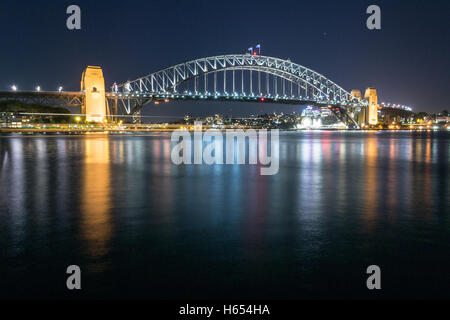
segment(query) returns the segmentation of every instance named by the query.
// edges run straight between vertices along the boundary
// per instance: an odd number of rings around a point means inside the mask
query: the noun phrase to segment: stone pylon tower
[[[368,100],[369,104],[368,109],[368,123],[372,125],[376,125],[378,122],[378,109],[377,92],[375,88],[367,88],[365,92],[365,94],[364,98]]]
[[[84,104],[82,107],[82,113],[86,115],[86,121],[91,122],[103,122],[107,114],[106,102],[105,93],[105,84],[103,74],[101,67],[93,66],[88,66],[83,72],[81,82],[81,90],[85,92],[85,97]]]
[[[352,108],[352,112],[351,114],[360,127],[361,127],[367,124],[366,117],[367,112],[366,111],[364,107],[354,107],[356,108]],[[351,91],[351,95],[355,98],[362,100],[362,95],[360,90],[356,89],[355,89]]]

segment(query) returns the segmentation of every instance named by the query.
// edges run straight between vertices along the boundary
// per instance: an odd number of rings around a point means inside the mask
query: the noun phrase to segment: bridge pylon
[[[355,106],[348,108],[352,114],[352,118],[357,122],[360,127],[363,127],[367,125],[376,125],[378,122],[378,103],[377,92],[375,88],[367,88],[365,92],[364,98],[367,102],[367,104],[362,106]],[[359,99],[363,100],[360,90],[355,89],[351,91],[352,96]]]
[[[82,106],[82,113],[86,115],[86,121],[91,122],[102,122],[106,119],[107,115],[106,99],[105,92],[105,84],[103,74],[101,67],[95,66],[88,66],[83,72],[81,82],[81,91],[84,91],[85,97]]]
[[[368,115],[368,123],[372,125],[376,125],[378,122],[378,103],[377,92],[375,88],[367,88],[365,92],[365,96],[364,97],[369,103],[367,117]]]

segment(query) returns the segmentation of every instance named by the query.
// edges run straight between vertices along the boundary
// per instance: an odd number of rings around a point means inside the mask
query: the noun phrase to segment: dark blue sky
[[[282,1],[253,1],[199,1],[153,1],[60,1],[0,1],[0,89],[5,90],[14,82],[24,89],[31,89],[38,84],[44,89],[54,90],[60,84],[69,90],[79,90],[81,73],[85,65],[99,65],[103,67],[107,85],[135,78],[186,60],[228,53],[243,53],[250,46],[261,43],[264,55],[288,58],[323,74],[348,90],[355,88],[363,90],[369,86],[377,87],[381,101],[411,105],[415,110],[436,111],[450,108],[448,94],[450,87],[450,1],[389,0],[351,1]],[[71,4],[80,5],[82,12],[82,30],[70,32],[66,27],[66,7]],[[164,112],[183,114],[193,110],[203,110],[216,106],[190,103],[170,103],[157,110],[158,115]],[[382,12],[382,31],[371,31],[366,28],[366,8],[372,4],[380,5]],[[220,105],[217,110],[247,108],[235,105],[226,106]],[[261,106],[249,106],[248,110],[252,112]]]

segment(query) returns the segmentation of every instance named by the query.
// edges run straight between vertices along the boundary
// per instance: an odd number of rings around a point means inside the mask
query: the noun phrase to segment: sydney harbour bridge
[[[102,71],[100,67],[87,67],[82,76],[81,91],[77,92],[19,91],[0,91],[0,100],[19,100],[53,106],[79,106],[87,121],[102,121],[106,119],[114,121],[121,116],[128,117],[139,123],[142,110],[153,101],[190,100],[267,103],[316,106],[329,108],[348,128],[354,129],[366,124],[376,124],[378,107],[376,89],[368,88],[363,99],[359,90],[348,91],[323,75],[299,64],[284,59],[254,54],[231,54],[202,58],[185,62],[169,67],[136,79],[114,84],[110,90],[106,90]]]

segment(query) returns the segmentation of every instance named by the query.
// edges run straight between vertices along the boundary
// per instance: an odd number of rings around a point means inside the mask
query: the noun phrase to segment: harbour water
[[[259,165],[173,165],[170,158],[171,146],[169,133],[124,135],[4,135],[0,140],[0,298],[86,298],[201,299],[221,298],[234,299],[399,298],[450,298],[450,134],[446,132],[288,132],[280,134],[280,163],[278,175],[261,177]],[[82,271],[82,291],[68,291],[66,287],[66,267],[78,264]],[[368,291],[366,285],[368,265],[379,265],[382,273],[382,291]]]

